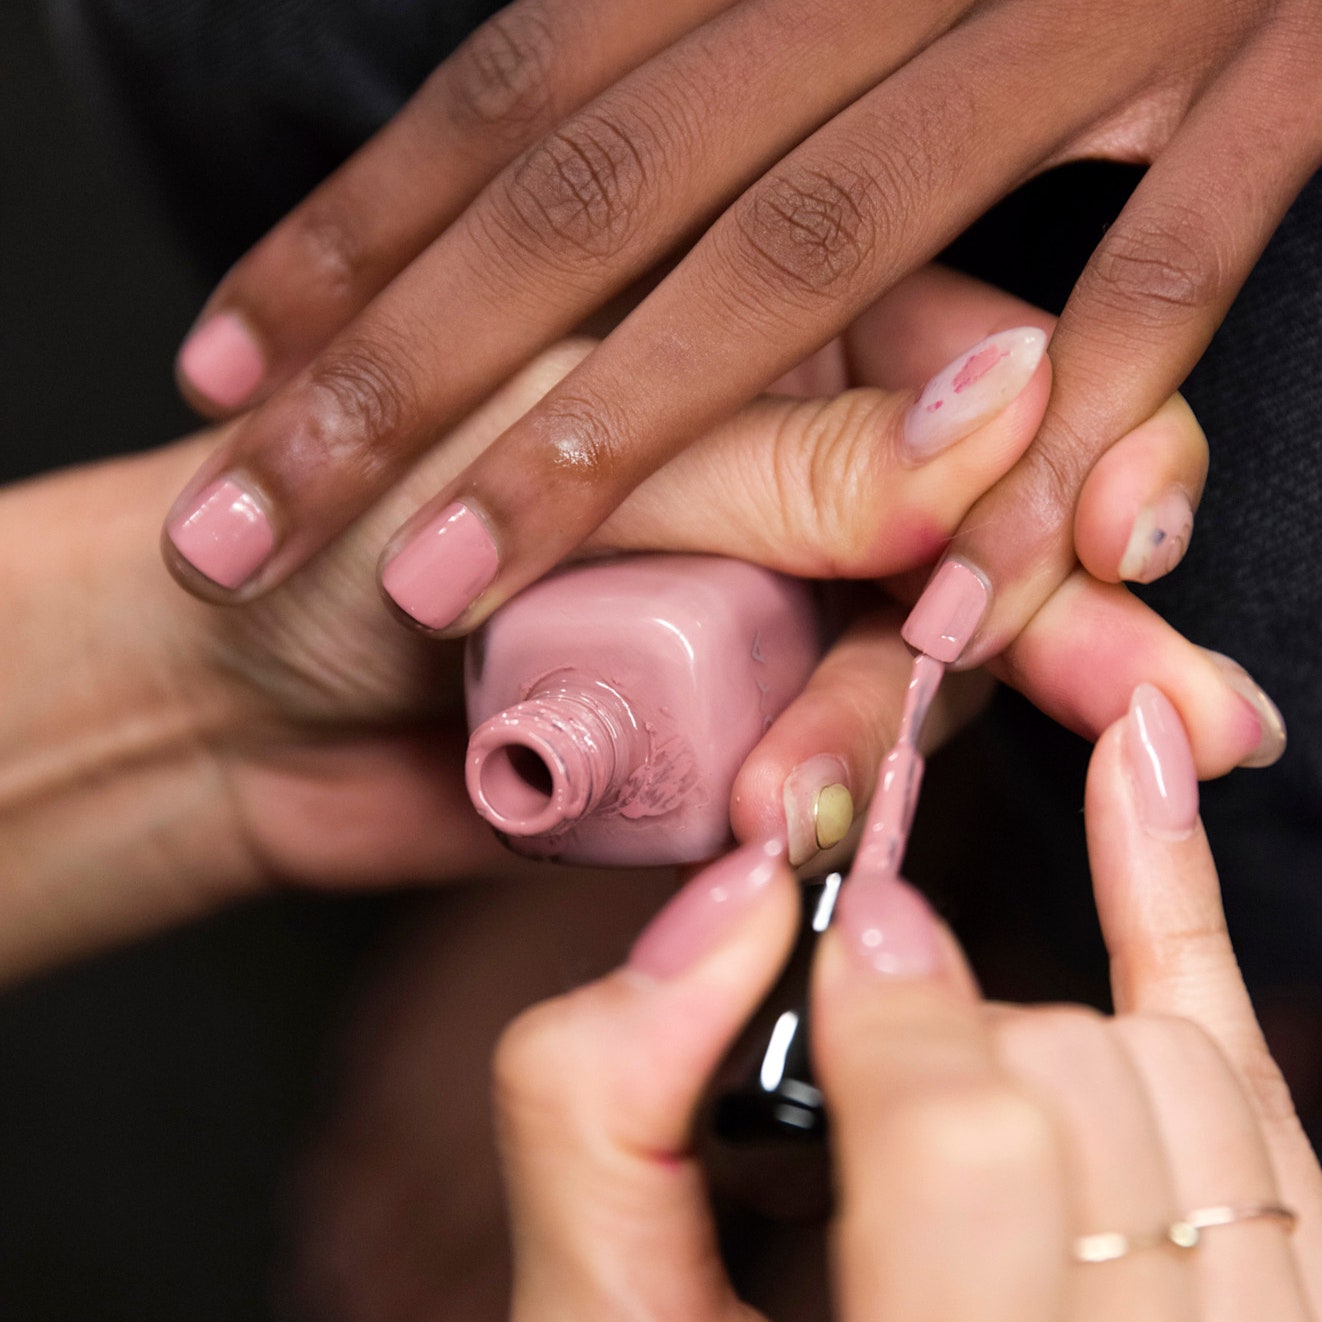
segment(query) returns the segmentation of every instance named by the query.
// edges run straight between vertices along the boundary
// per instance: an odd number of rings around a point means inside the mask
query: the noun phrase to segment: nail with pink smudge
[[[924,463],[972,433],[1008,406],[1033,377],[1045,351],[1048,336],[1037,327],[1019,327],[990,336],[967,350],[933,377],[905,416],[901,441],[901,456],[912,464]]]

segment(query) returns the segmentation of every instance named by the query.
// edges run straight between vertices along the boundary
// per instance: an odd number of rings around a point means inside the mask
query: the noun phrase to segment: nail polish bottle
[[[837,871],[801,882],[802,918],[799,935],[782,974],[728,1052],[709,1085],[700,1112],[697,1143],[713,1194],[723,1202],[777,1221],[809,1222],[826,1220],[831,1205],[827,1111],[813,1077],[810,1058],[808,996],[811,968],[818,941],[831,921],[844,875]]]
[[[466,678],[470,738],[465,772],[472,803],[518,853],[570,862],[603,865],[664,865],[706,860],[730,843],[729,800],[737,769],[773,720],[804,686],[819,655],[819,628],[807,585],[745,562],[709,556],[639,555],[573,565],[535,584],[504,605],[468,643]]]

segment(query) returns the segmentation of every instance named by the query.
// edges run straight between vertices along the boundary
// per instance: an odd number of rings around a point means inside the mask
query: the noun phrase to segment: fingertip
[[[187,336],[176,357],[175,368],[177,381],[185,398],[207,416],[222,416],[235,412],[250,403],[267,375],[266,355],[255,333],[241,314],[232,310],[224,310],[204,316]]]

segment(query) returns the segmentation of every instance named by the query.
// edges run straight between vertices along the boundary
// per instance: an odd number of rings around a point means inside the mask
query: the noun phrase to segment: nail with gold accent
[[[842,759],[835,755],[823,754],[805,760],[793,769],[784,781],[783,796],[790,864],[798,866],[818,852],[839,843],[849,831],[854,818],[854,806],[849,784],[849,770]]]

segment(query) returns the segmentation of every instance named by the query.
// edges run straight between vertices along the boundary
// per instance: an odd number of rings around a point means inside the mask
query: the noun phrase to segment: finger
[[[976,665],[1005,645],[1073,566],[1075,556],[1069,531],[1080,486],[1103,450],[1170,397],[1198,358],[1278,222],[1322,155],[1322,87],[1316,78],[1317,31],[1291,48],[1286,25],[1251,48],[1216,81],[1154,164],[1088,263],[1062,315],[1051,347],[1056,380],[1052,406],[1038,440],[1016,469],[973,507],[951,553],[981,571],[994,590],[989,610],[959,661]]]
[[[1097,907],[1111,960],[1114,998],[1121,1011],[1175,1015],[1195,1021],[1219,1045],[1243,1081],[1263,1127],[1284,1198],[1306,1215],[1302,1234],[1315,1237],[1322,1208],[1322,1177],[1294,1111],[1287,1088],[1265,1044],[1231,947],[1215,868],[1197,813],[1197,791],[1186,729],[1167,697],[1157,688],[1145,684],[1136,690],[1129,713],[1099,739],[1089,771],[1085,816]],[[1313,1262],[1321,1261],[1322,1243],[1309,1237]]]
[[[1035,1322],[1059,1316],[1068,1250],[1068,1213],[1057,1133],[1046,1114],[1001,1071],[960,954],[918,894],[902,882],[850,882],[842,890],[834,923],[821,940],[811,996],[815,1067],[831,1116],[835,1160],[837,1289],[843,1318],[977,1317],[988,1322]]]
[[[1074,520],[1074,547],[1081,564],[1093,577],[1106,582],[1126,581],[1148,583],[1172,571],[1184,557],[1192,534],[1194,515],[1205,481],[1208,458],[1206,438],[1184,399],[1176,394],[1151,417],[1104,453],[1083,483]]]
[[[1111,1233],[1143,1237],[1162,1231],[1180,1206],[1161,1134],[1141,1078],[1107,1022],[1091,1012],[1071,1007],[997,1016],[994,1021],[997,1050],[1008,1069],[1054,1111],[1066,1131],[1073,1224],[1077,1238]],[[1136,1251],[1113,1261],[1080,1264],[1073,1270],[1067,1316],[1074,1322],[1103,1322],[1139,1315],[1163,1322],[1192,1322],[1196,1317],[1190,1264],[1168,1248]]]
[[[179,354],[178,373],[185,394],[207,413],[234,411],[260,399],[302,367],[456,217],[497,171],[591,97],[723,7],[729,0],[683,0],[662,6],[631,0],[519,0],[488,20],[444,62],[386,127],[284,219],[232,269],[217,288]]]
[[[1129,1015],[1113,1025],[1143,1083],[1167,1154],[1177,1209],[1182,1216],[1215,1207],[1273,1206],[1281,1202],[1268,1153],[1255,1115],[1226,1060],[1208,1036],[1188,1020]],[[1288,1227],[1269,1218],[1203,1230],[1189,1262],[1203,1322],[1232,1322],[1257,1317],[1303,1322],[1312,1316],[1306,1304]]]
[[[870,801],[880,766],[897,734],[913,656],[898,634],[898,613],[892,608],[857,619],[829,649],[801,695],[782,712],[742,766],[732,791],[731,822],[736,837],[745,841],[779,835],[787,839],[791,865],[798,866],[820,851],[842,844]],[[991,688],[985,676],[966,676],[966,682],[943,686],[924,725],[923,752],[940,745],[981,707]]]
[[[259,594],[283,578],[343,527],[428,444],[521,363],[647,270],[777,157],[941,29],[968,0],[943,0],[939,6],[907,6],[884,25],[861,6],[822,3],[832,14],[811,43],[800,40],[805,30],[801,0],[760,0],[732,8],[612,87],[521,156],[308,367],[253,414],[186,489],[166,525],[172,530],[189,521],[261,527],[242,558],[220,564],[174,556],[171,564],[187,587],[218,599]],[[585,504],[583,479],[619,442],[603,416],[585,432],[562,409],[555,436],[536,424],[524,434],[529,453],[510,451],[459,486],[474,490],[460,540],[489,557],[491,530],[525,550],[540,545],[549,506],[560,505],[559,532],[519,587],[563,557],[664,454],[652,451],[606,470],[611,492]],[[720,402],[675,420],[686,434],[705,428],[779,374],[772,370],[751,384],[744,370]],[[649,377],[655,378],[654,346],[642,345]],[[784,364],[802,359],[817,344],[805,342]],[[631,370],[631,395],[646,378]],[[670,452],[681,447],[680,432],[671,431]],[[678,322],[666,311],[667,337]]]
[[[1121,585],[1101,584],[1079,569],[1061,585],[1010,647],[990,664],[992,672],[1021,691],[1050,716],[1086,738],[1095,739],[1126,712],[1133,690],[1142,682],[1157,684],[1175,704],[1192,739],[1197,772],[1200,778],[1218,777],[1237,766],[1264,766],[1276,760],[1285,749],[1285,730],[1278,711],[1258,685],[1235,663],[1192,644]]]
[[[514,1317],[543,1319],[628,1315],[709,1319],[743,1317],[723,1269],[700,1169],[689,1151],[692,1117],[710,1072],[772,981],[794,934],[799,900],[780,848],[751,844],[699,874],[656,917],[636,942],[624,970],[525,1014],[504,1033],[495,1061],[499,1129],[510,1197],[516,1264]]]

